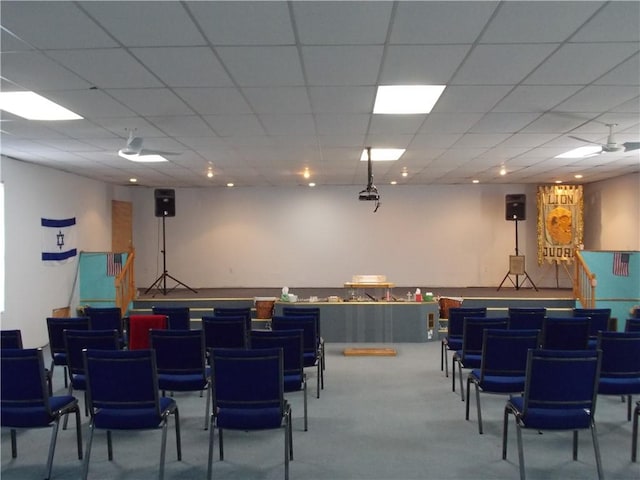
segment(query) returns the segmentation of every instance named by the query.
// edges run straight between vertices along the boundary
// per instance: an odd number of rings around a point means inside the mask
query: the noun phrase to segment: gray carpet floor
[[[309,431],[303,432],[301,393],[288,394],[294,413],[294,459],[290,466],[291,479],[325,480],[448,479],[518,479],[517,449],[514,424],[510,423],[508,461],[501,460],[502,415],[505,396],[482,395],[484,434],[478,435],[473,397],[470,422],[464,419],[464,405],[458,393],[451,392],[451,380],[440,371],[440,345],[438,341],[425,344],[327,345],[327,363],[324,388],[319,399],[315,399],[315,371],[309,371]],[[283,455],[283,435],[277,431],[225,433],[225,461],[215,459],[213,472],[216,479],[266,480],[284,478]],[[597,479],[591,435],[581,432],[578,462],[571,461],[571,432],[525,432],[524,439],[527,479]],[[107,461],[106,436],[103,431],[96,434],[92,451],[89,478],[129,480],[157,478],[160,447],[160,431],[114,433],[114,462]],[[182,393],[175,396],[180,409],[184,460],[176,461],[174,428],[171,422],[167,444],[166,479],[203,479],[206,475],[208,432],[203,430],[205,400],[196,393]],[[640,463],[630,462],[631,422],[626,421],[626,407],[619,397],[600,397],[596,417],[606,479],[640,479]],[[43,478],[50,434],[49,430],[24,430],[18,434],[19,458],[11,459],[9,432],[3,428],[1,440],[1,480],[30,480]],[[79,479],[82,464],[76,457],[74,428],[59,433],[52,479]],[[344,347],[384,346],[397,349],[397,357],[346,357],[342,354]],[[54,383],[56,391],[63,392],[62,369],[56,368]],[[87,418],[83,416],[83,435],[86,442]]]

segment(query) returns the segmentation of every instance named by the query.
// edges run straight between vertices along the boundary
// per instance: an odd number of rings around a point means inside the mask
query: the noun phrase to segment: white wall
[[[527,194],[527,220],[518,222],[520,254],[527,255],[527,272],[539,287],[556,287],[556,276],[553,265],[537,266],[536,185],[470,185],[417,187],[381,186],[382,206],[374,215],[372,202],[357,201],[357,187],[333,187],[176,189],[176,217],[166,219],[167,268],[172,275],[192,287],[339,287],[354,274],[383,274],[400,286],[420,287],[437,286],[498,286],[508,268],[508,256],[515,252],[515,222],[505,221],[505,194],[520,193]],[[161,242],[161,220],[154,216],[154,189],[142,187],[115,187],[101,182],[2,157],[0,174],[5,185],[6,309],[1,318],[2,328],[22,328],[26,346],[42,346],[48,341],[44,320],[53,308],[77,305],[72,289],[77,263],[45,268],[40,260],[41,245],[40,218],[46,215],[75,215],[78,222],[78,249],[86,251],[107,251],[111,242],[111,199],[134,202],[134,242],[137,254],[136,271],[138,287],[148,286],[162,271]],[[640,173],[585,186],[585,249],[640,249],[638,222],[640,199]],[[569,287],[572,281],[561,269],[558,280],[561,287]]]
[[[518,222],[520,253],[528,255],[527,268],[537,275],[536,251],[535,186],[494,186],[471,185],[467,186],[389,186],[381,188],[382,205],[377,213],[373,213],[374,203],[357,201],[357,187],[190,189],[176,189],[176,216],[166,219],[167,268],[170,274],[192,287],[339,287],[355,274],[383,274],[398,285],[419,287],[432,286],[497,286],[507,271],[509,255],[515,252],[515,222],[505,220],[505,193],[527,193],[529,220]],[[134,188],[132,195],[134,202],[134,240],[137,250],[136,278],[139,286],[148,286],[162,273],[161,242],[161,219],[154,217],[154,189]]]
[[[58,266],[45,266],[41,260],[42,234],[40,224],[41,217],[63,218],[68,215],[76,217],[77,225],[76,243],[78,250],[93,251],[109,251],[111,246],[111,203],[114,187],[78,176],[9,159],[3,156],[1,173],[5,188],[5,245],[6,249],[5,310],[2,314],[2,329],[18,328],[22,330],[24,345],[30,347],[41,346],[48,343],[45,319],[56,308],[77,305],[77,290],[73,289],[77,266],[77,260]]]

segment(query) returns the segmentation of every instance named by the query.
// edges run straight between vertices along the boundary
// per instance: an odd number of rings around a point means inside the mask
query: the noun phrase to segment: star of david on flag
[[[41,218],[42,236],[42,252],[41,257],[42,261],[48,264],[56,264],[63,263],[76,256],[77,252],[75,241],[75,232],[76,220],[73,216],[72,218],[60,219]]]

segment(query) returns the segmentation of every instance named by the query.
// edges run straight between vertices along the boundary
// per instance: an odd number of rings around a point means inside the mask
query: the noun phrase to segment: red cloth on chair
[[[167,315],[131,315],[129,318],[129,350],[146,349],[150,348],[149,333],[150,329],[167,329]]]

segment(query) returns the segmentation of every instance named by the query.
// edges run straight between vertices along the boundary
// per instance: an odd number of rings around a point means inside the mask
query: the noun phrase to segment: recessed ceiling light
[[[207,172],[207,176],[208,178],[212,178],[214,175],[212,170],[210,168]]]
[[[137,178],[130,178],[129,181],[131,183],[137,183]]]
[[[75,113],[31,91],[23,91],[19,92],[0,92],[0,109],[29,120],[53,121],[62,120],[74,120],[83,118]]]
[[[583,175],[581,174],[578,174],[574,175],[574,178],[578,179],[582,179],[583,177]]]
[[[560,184],[564,182],[561,180],[556,180],[555,182],[556,184]]]
[[[477,184],[480,182],[478,179],[474,179],[473,181],[472,179],[472,183]]]
[[[371,161],[395,161],[399,159],[405,151],[405,149],[383,148],[371,148]],[[360,161],[368,161],[368,156],[367,149],[364,149],[361,156]]]
[[[310,178],[310,173],[308,168],[305,168],[304,172],[303,173],[303,177],[306,179]]]
[[[408,172],[406,168],[403,168],[402,173],[401,172],[402,177],[406,177],[408,176]]]
[[[574,149],[558,155],[553,158],[583,158],[593,156],[602,153],[602,146],[596,145],[592,145],[590,146],[585,146]]]
[[[310,187],[314,187],[317,185],[313,182],[311,182],[307,185]]]
[[[119,156],[126,159],[134,162],[143,163],[150,163],[169,162],[166,158],[156,154],[145,155],[141,155],[137,153],[135,154],[130,154],[126,153],[121,149],[118,153]]]
[[[499,173],[502,176],[506,175],[507,171],[504,165],[502,165],[500,170]]]
[[[444,90],[446,85],[389,85],[389,86],[378,86],[373,112],[375,114],[428,114],[430,112]]]
[[[227,187],[234,187],[234,183],[229,182],[229,183],[226,184]]]
[[[397,181],[393,180],[389,182],[391,183],[389,184],[393,185],[397,185]]]

